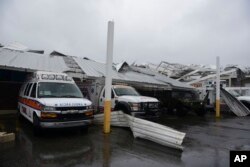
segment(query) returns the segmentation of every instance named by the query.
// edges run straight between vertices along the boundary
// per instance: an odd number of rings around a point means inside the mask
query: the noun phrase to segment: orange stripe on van
[[[42,109],[42,107],[40,103],[34,100],[26,98],[20,97],[19,98],[19,102],[20,102],[26,105],[35,109],[40,110]]]

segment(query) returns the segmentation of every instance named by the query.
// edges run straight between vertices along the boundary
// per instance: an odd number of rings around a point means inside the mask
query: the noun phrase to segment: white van
[[[92,122],[93,118],[93,114],[92,103],[88,100],[83,98],[82,93],[76,85],[72,78],[63,73],[59,73],[45,72],[39,71],[34,73],[32,77],[22,86],[20,91],[18,103],[18,110],[19,114],[23,116],[28,120],[33,123],[35,130],[40,130],[40,128],[55,128],[74,127],[79,126],[86,130]]]

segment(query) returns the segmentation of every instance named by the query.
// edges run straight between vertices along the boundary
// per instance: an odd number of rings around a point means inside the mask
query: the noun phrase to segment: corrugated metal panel
[[[151,84],[169,86],[169,84],[170,84],[175,87],[182,88],[193,88],[190,86],[185,84],[157,73],[152,71],[144,71],[147,69],[142,69],[142,71],[133,67],[132,70],[130,70],[126,72],[117,72],[115,69],[112,71],[113,79],[124,81],[129,81],[143,83],[147,83]],[[92,77],[101,77],[105,76],[105,71],[106,71],[104,63],[101,63],[90,60],[88,60],[80,58],[74,58],[75,60],[82,69],[87,76]]]
[[[62,57],[56,56],[52,56],[39,54],[22,51],[17,51],[6,49],[0,49],[0,66],[2,66],[2,68],[13,68],[21,70],[25,70],[36,71],[38,70],[56,72],[63,72],[69,70],[69,69],[66,65]]]
[[[105,76],[106,70],[106,64],[93,61],[80,58],[74,58],[75,60],[79,65],[87,76],[94,77],[101,77]],[[155,84],[159,84],[164,85],[164,83],[162,82],[157,81],[151,77],[147,75],[141,74],[137,72],[130,71],[122,73],[118,73],[115,69],[114,71],[113,69],[112,74],[113,79],[127,81],[132,81]]]
[[[155,76],[156,81],[157,80],[162,81],[162,82],[171,84],[173,87],[178,88],[182,88],[193,89],[195,88],[189,85],[173,79],[165,76],[166,75],[158,74]]]
[[[90,77],[101,77],[105,76],[106,70],[106,65],[104,63],[96,62],[91,60],[87,60],[82,58],[79,58],[75,57],[74,59],[78,64],[85,74]],[[120,77],[119,77],[117,72],[115,70],[111,71],[113,72],[112,74],[114,79],[120,79]]]
[[[233,96],[228,92],[225,89],[221,88],[220,87],[221,93],[221,95],[223,99],[228,106],[232,112],[238,116],[246,116],[250,114],[250,111],[243,103]]]
[[[155,84],[162,85],[166,85],[166,83],[156,80],[153,76],[148,75],[132,71],[126,71],[128,72],[124,73],[124,77],[126,80],[133,81],[141,82],[146,83]]]
[[[146,68],[135,67],[133,66],[130,68],[134,71],[140,72],[140,73],[144,74],[149,75],[148,79],[153,80],[153,79],[160,82],[167,83],[173,86],[173,87],[180,88],[184,88],[193,89],[193,87],[189,85],[176,80],[168,77],[162,74],[159,74],[159,73]],[[146,79],[145,77],[144,79]]]
[[[70,68],[68,68],[62,56],[53,56],[41,54],[32,53],[23,51],[18,51],[7,49],[2,48],[0,51],[0,67],[5,68],[10,68],[8,69],[14,68],[18,70],[26,70],[35,71],[39,70],[57,72],[61,72],[70,71]],[[146,69],[137,68],[133,67],[132,70],[128,70],[127,72],[118,72],[114,69],[112,72],[113,79],[123,81],[128,81],[158,85],[168,86],[170,84],[175,87],[186,88],[192,88],[185,84],[154,72]],[[73,58],[86,75],[88,77],[95,77],[97,78],[106,76],[105,75],[106,70],[105,66],[107,66],[103,63],[96,62],[91,60],[87,60],[82,58],[75,57]]]

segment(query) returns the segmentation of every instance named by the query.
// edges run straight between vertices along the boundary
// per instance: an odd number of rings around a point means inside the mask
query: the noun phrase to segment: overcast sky
[[[110,19],[115,21],[114,62],[126,61],[130,63],[136,62],[141,63],[167,61],[172,63],[195,64],[215,64],[215,57],[220,56],[223,64],[231,64],[250,65],[250,0],[0,0],[0,43],[5,45],[15,41],[19,42],[33,49],[43,49],[48,53],[54,50],[60,51],[67,54],[82,57],[88,57],[97,61],[105,62],[106,52],[107,23]]]

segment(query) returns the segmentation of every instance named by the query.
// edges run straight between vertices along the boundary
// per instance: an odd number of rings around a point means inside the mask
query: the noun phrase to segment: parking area
[[[95,125],[90,128],[88,133],[82,134],[78,129],[48,130],[44,131],[43,135],[39,137],[34,137],[33,132],[32,125],[25,120],[20,120],[14,115],[0,115],[0,131],[15,132],[16,136],[15,142],[4,143],[0,143],[0,166],[58,166],[143,166],[147,167],[158,166],[229,166],[229,150],[250,150],[250,117],[241,118],[229,115],[224,115],[221,119],[215,120],[214,112],[203,117],[199,117],[191,115],[181,118],[167,115],[161,118],[158,122],[165,125],[186,133],[186,137],[183,144],[184,148],[183,152],[159,145],[155,143],[141,139],[134,139],[131,131],[127,128],[118,128],[112,127],[112,131],[110,135],[104,135],[102,132],[102,126]]]

